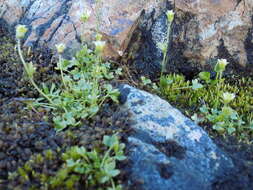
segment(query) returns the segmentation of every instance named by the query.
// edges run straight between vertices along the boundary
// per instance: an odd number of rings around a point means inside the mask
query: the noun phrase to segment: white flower
[[[17,39],[21,39],[24,38],[25,35],[28,29],[27,28],[25,25],[18,25],[16,28],[16,37]]]
[[[229,64],[226,59],[218,59],[216,66],[215,64],[215,69],[213,69],[217,72],[223,72],[225,69],[227,64]]]
[[[172,11],[174,10],[168,10],[166,14],[167,16],[168,21],[171,22],[174,20],[174,15],[176,14]]]
[[[123,51],[118,51],[119,56],[123,56]]]
[[[55,45],[58,53],[61,54],[63,53],[66,47],[65,44],[61,43],[56,45]]]
[[[98,52],[102,52],[105,46],[106,42],[104,41],[95,41],[94,43],[96,48],[94,49]]]
[[[222,96],[224,103],[224,104],[228,104],[230,102],[235,98],[235,94],[227,92],[225,92],[225,94],[224,92]]]

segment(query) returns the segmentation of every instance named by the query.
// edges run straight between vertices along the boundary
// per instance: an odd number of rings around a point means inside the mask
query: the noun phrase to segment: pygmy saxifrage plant
[[[91,189],[110,190],[122,190],[122,186],[118,184],[115,178],[119,175],[120,171],[116,167],[116,163],[125,159],[124,152],[125,145],[119,142],[119,140],[115,134],[111,136],[104,136],[103,141],[103,145],[106,149],[101,152],[94,149],[92,150],[88,150],[82,146],[72,146],[58,155],[54,152],[50,150],[45,151],[41,154],[33,155],[23,166],[18,168],[16,172],[9,173],[9,179],[19,181],[18,189],[24,187],[31,189],[51,189],[74,190],[81,188],[89,190]],[[55,169],[55,171],[46,173],[41,167],[45,163],[50,164],[55,160],[57,156],[60,161],[60,167]],[[35,185],[30,183],[36,181]]]
[[[160,90],[163,96],[165,96],[170,102],[183,109],[188,116],[192,115],[192,119],[196,122],[201,125],[211,124],[213,129],[221,134],[234,134],[240,138],[248,141],[253,131],[252,119],[253,119],[250,106],[247,106],[253,103],[252,97],[247,90],[245,93],[246,97],[244,97],[242,91],[231,85],[225,83],[225,79],[222,77],[228,63],[225,59],[218,59],[214,69],[216,76],[213,80],[209,72],[199,72],[199,78],[191,81],[186,81],[182,75],[174,74],[169,74],[163,77],[160,81]],[[243,99],[249,101],[244,103]],[[239,95],[235,98],[237,93]]]
[[[18,25],[16,29],[16,35],[18,43],[18,52],[25,70],[30,82],[39,93],[42,96],[36,100],[33,105],[36,106],[42,106],[52,110],[54,115],[53,119],[55,126],[58,131],[70,126],[76,126],[80,125],[82,120],[84,119],[93,117],[99,110],[104,102],[109,99],[113,100],[114,102],[118,102],[119,91],[115,89],[106,81],[114,78],[115,74],[119,73],[119,71],[110,71],[110,62],[102,63],[101,55],[106,42],[99,40],[94,42],[95,46],[95,51],[90,50],[86,45],[80,51],[76,53],[75,57],[70,60],[63,59],[62,54],[65,49],[65,44],[59,44],[55,46],[59,55],[59,60],[56,69],[60,70],[61,76],[61,85],[52,84],[50,88],[43,84],[40,89],[34,80],[34,74],[36,69],[32,63],[26,63],[23,56],[21,48],[21,41],[28,29],[23,25]]]

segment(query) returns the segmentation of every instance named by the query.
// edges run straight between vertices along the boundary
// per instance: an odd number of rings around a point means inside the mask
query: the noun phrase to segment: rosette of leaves
[[[104,150],[97,149],[89,150],[82,146],[72,146],[62,153],[61,150],[54,152],[50,150],[44,151],[43,154],[38,154],[31,157],[23,166],[18,168],[16,172],[10,173],[8,179],[10,180],[9,189],[22,189],[61,190],[75,190],[79,189],[92,190],[121,190],[122,187],[116,177],[120,174],[120,170],[117,169],[117,163],[125,159],[124,152],[125,145],[119,142],[119,140],[115,134],[111,136],[104,136],[103,141],[103,145],[107,148]]]
[[[121,185],[115,185],[114,178],[120,174],[120,170],[116,169],[116,162],[124,160],[126,158],[123,151],[125,146],[124,144],[120,143],[116,135],[111,136],[104,136],[103,143],[108,149],[103,155],[96,150],[88,151],[83,147],[77,147],[79,146],[72,147],[63,154],[62,158],[64,161],[63,167],[57,172],[55,176],[50,179],[50,187],[54,188],[58,187],[67,187],[72,190],[76,182],[81,182],[86,189],[97,189],[118,190],[122,189]]]
[[[80,125],[82,119],[90,118],[97,113],[104,102],[109,99],[117,103],[118,101],[119,91],[113,88],[111,84],[107,81],[113,79],[117,71],[113,72],[110,68],[110,63],[102,63],[100,56],[84,46],[76,55],[75,57],[70,60],[60,58],[56,68],[61,71],[62,77],[62,85],[53,84],[49,87],[43,84],[42,92],[52,101],[48,102],[44,97],[37,99],[33,106],[43,106],[53,110],[53,120],[57,130],[62,130],[69,126],[76,126]]]
[[[213,124],[212,128],[222,134],[227,133],[231,135],[232,134],[238,132],[236,133],[240,133],[244,131],[247,127],[244,122],[235,110],[228,106],[225,106],[220,110],[213,108],[211,108],[211,109],[204,105],[200,109],[201,113],[205,116],[202,121],[207,121]]]

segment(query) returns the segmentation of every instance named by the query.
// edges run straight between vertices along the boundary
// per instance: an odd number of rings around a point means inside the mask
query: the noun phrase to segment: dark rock
[[[128,180],[128,184],[132,189],[145,190],[166,190],[170,189],[185,190],[211,190],[212,186],[216,179],[234,170],[234,165],[231,159],[214,144],[205,131],[190,120],[164,100],[159,97],[126,85],[122,85],[121,89],[128,89],[127,101],[122,106],[122,110],[129,109],[132,115],[133,123],[131,127],[136,132],[128,137],[127,147],[129,159],[132,164],[128,169],[129,175]]]
[[[177,0],[172,3],[168,3],[166,9],[173,9],[176,14],[172,27],[168,52],[167,67],[167,72],[179,72],[184,74],[187,78],[191,78],[202,70],[210,70],[219,58],[227,59],[230,63],[228,66],[228,73],[245,74],[253,74],[253,58],[252,27],[253,5],[252,0],[243,0],[239,1],[235,0],[210,0],[200,1],[194,0],[190,1],[186,0]],[[165,10],[154,14],[145,14],[141,20],[132,38],[126,59],[130,65],[134,65],[139,75],[149,75],[151,79],[157,77],[160,73],[162,54],[158,48],[157,44],[165,41],[165,37],[167,32],[167,23],[165,14]]]

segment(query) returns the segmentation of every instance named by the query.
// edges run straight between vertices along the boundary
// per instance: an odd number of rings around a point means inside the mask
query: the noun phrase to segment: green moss
[[[222,109],[223,104],[222,99],[222,94],[225,92],[235,93],[236,97],[231,103],[230,105],[238,114],[242,120],[247,123],[243,126],[237,126],[234,134],[240,139],[248,142],[252,139],[253,135],[252,123],[253,119],[253,80],[250,78],[246,78],[234,77],[234,79],[223,79],[219,88],[217,88],[217,83],[211,84],[205,84],[201,89],[193,90],[191,87],[192,81],[187,81],[183,75],[175,74],[170,74],[161,78],[160,87],[162,93],[169,102],[180,109],[189,116],[191,116],[196,113],[201,117],[202,113],[200,111],[201,106],[205,105],[210,108]],[[202,123],[202,125],[211,125],[206,123]]]

